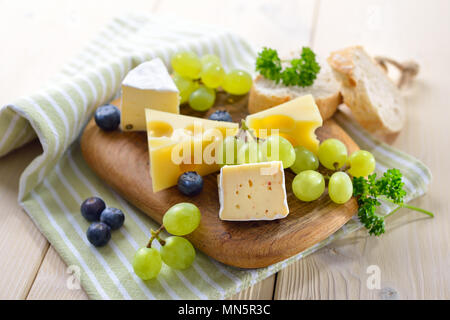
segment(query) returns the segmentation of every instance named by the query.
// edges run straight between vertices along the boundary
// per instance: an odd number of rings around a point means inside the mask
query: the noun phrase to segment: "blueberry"
[[[211,114],[209,118],[211,120],[222,121],[229,122],[233,122],[231,115],[226,111],[224,110],[218,110]]]
[[[106,224],[113,230],[119,229],[123,224],[125,219],[125,215],[124,214],[120,209],[114,208],[107,208],[101,213],[100,220],[100,221]]]
[[[179,178],[178,181],[178,187],[179,191],[185,195],[190,196],[194,196],[198,194],[202,191],[203,185],[203,179],[198,173],[193,171],[183,173]]]
[[[120,117],[121,119],[120,111],[118,108],[112,105],[105,105],[98,108],[95,112],[95,116],[94,116],[96,124],[102,129],[106,131],[112,131],[117,129],[120,123]]]
[[[98,221],[100,220],[100,216],[102,212],[105,208],[105,202],[101,199],[97,197],[90,197],[83,202],[81,206],[81,212],[84,218],[89,221]]]
[[[93,222],[89,227],[86,234],[88,239],[90,243],[97,247],[103,246],[107,244],[111,237],[111,229],[109,226],[102,222]]]

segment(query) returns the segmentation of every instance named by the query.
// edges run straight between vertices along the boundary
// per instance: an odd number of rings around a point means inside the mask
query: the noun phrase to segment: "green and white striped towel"
[[[131,264],[132,258],[136,250],[147,243],[151,228],[158,228],[157,224],[123,199],[106,185],[88,168],[81,155],[78,137],[96,107],[108,102],[117,94],[121,81],[128,71],[140,63],[158,56],[168,65],[171,54],[179,50],[193,50],[199,54],[212,53],[219,55],[227,70],[236,67],[252,71],[256,53],[247,42],[234,34],[212,26],[203,26],[168,18],[162,19],[155,16],[128,15],[115,19],[86,47],[78,57],[67,64],[48,86],[39,92],[17,100],[0,109],[0,157],[38,137],[43,147],[43,153],[28,166],[20,178],[19,202],[68,265],[79,267],[81,284],[91,299],[222,299],[248,287],[320,248],[332,241],[360,228],[359,220],[353,219],[331,237],[309,249],[280,263],[262,269],[246,270],[226,266],[201,253],[198,254],[192,267],[184,271],[176,271],[164,266],[157,279],[144,282],[134,275]],[[340,114],[335,118],[363,149],[371,150],[377,158],[377,171],[383,171],[387,168],[396,167],[403,171],[409,200],[424,194],[431,177],[429,170],[416,159],[375,140]],[[96,249],[88,243],[85,233],[89,225],[80,214],[79,209],[82,200],[93,195],[98,195],[105,199],[108,205],[120,208],[127,214],[124,227],[114,232],[108,246]],[[379,212],[388,213],[393,207],[383,206]]]

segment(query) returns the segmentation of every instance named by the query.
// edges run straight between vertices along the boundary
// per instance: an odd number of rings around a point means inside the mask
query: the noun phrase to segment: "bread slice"
[[[249,113],[255,113],[278,105],[300,96],[308,94],[312,94],[322,116],[323,120],[330,118],[335,112],[337,108],[342,102],[342,97],[340,93],[340,84],[335,78],[329,66],[325,63],[321,63],[321,70],[312,86],[307,87],[293,86],[286,86],[281,83],[277,84],[273,81],[267,79],[260,75],[255,78],[249,97],[248,109]]]
[[[399,132],[403,127],[405,120],[404,102],[399,90],[393,82],[384,71],[365,51],[361,46],[351,47],[331,53],[328,62],[342,86],[341,91],[345,103],[350,109],[353,115],[358,122],[370,132],[383,135]]]

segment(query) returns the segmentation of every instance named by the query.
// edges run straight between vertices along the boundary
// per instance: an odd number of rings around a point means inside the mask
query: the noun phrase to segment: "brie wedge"
[[[179,114],[179,92],[164,64],[158,57],[150,61],[142,63],[128,73],[122,83],[122,92],[120,108],[121,110],[121,127],[123,131],[146,131],[145,109],[153,109],[172,113]]]

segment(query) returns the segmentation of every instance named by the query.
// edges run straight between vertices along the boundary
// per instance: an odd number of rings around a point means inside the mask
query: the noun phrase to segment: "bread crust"
[[[344,102],[351,110],[355,118],[364,128],[373,133],[383,135],[397,133],[402,129],[404,123],[403,100],[398,89],[380,66],[370,57],[370,61],[380,70],[380,75],[386,78],[382,79],[389,88],[391,92],[384,92],[379,94],[391,94],[395,97],[394,101],[398,101],[398,105],[394,110],[399,112],[395,120],[389,121],[391,119],[383,119],[377,106],[370,99],[364,80],[358,78],[355,74],[356,67],[355,56],[358,51],[368,56],[361,46],[354,46],[338,51],[332,52],[327,60],[332,69],[337,79],[341,82],[342,86],[341,90]],[[379,79],[371,79],[371,81],[379,81]]]
[[[258,81],[262,76],[258,75],[254,81],[254,84],[251,89],[249,96],[248,110],[250,114],[251,114],[268,109],[286,102],[296,97],[289,95],[279,95],[267,94],[260,91],[256,85]],[[315,101],[318,107],[323,120],[331,118],[336,111],[338,107],[342,102],[342,97],[340,91],[336,91],[335,93],[325,98],[315,98]]]

